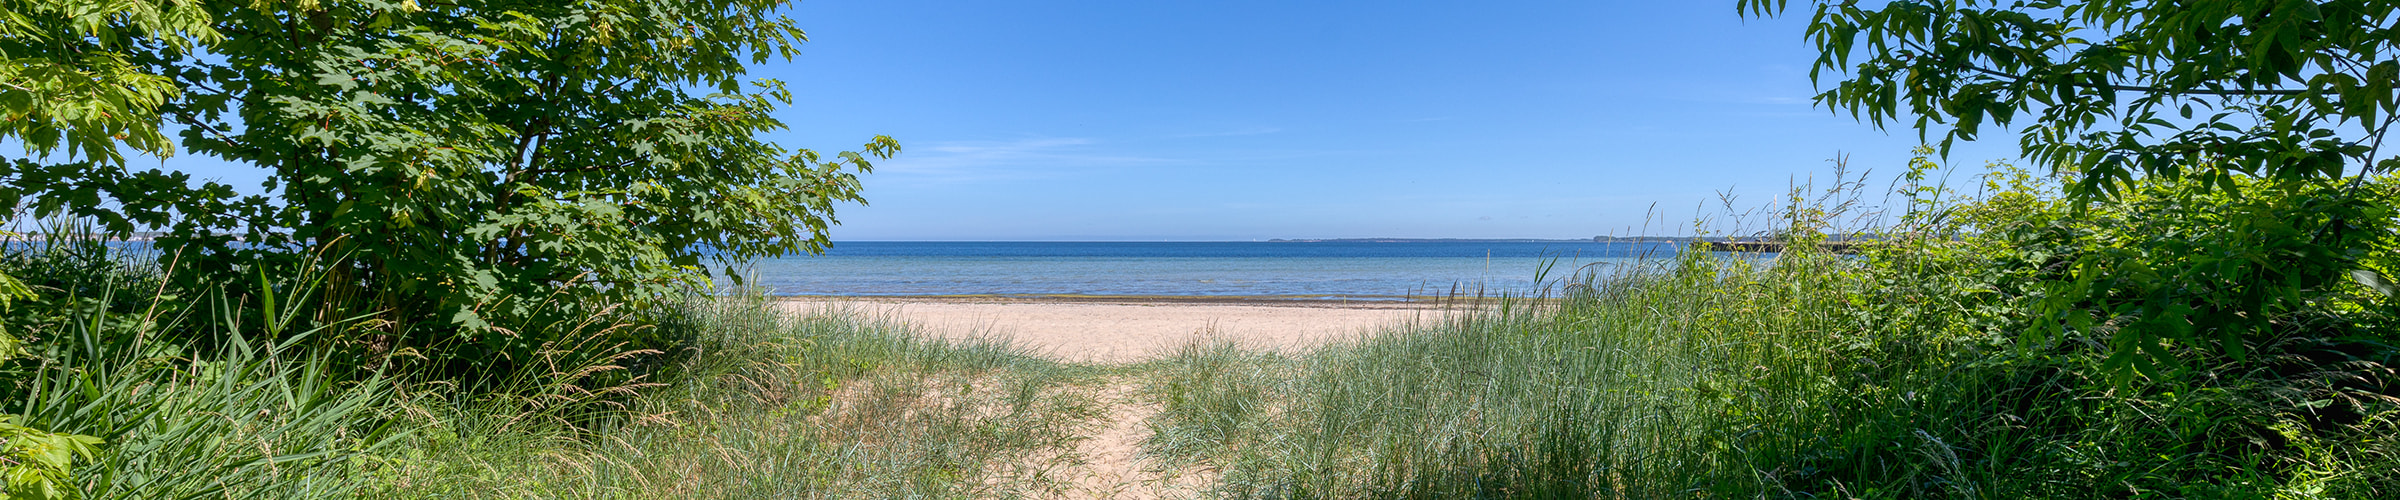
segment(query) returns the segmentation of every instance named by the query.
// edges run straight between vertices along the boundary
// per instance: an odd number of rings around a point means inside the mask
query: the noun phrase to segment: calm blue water
[[[1535,289],[1534,278],[1546,258],[1556,262],[1547,280],[1564,278],[1579,268],[1597,269],[1628,264],[1647,253],[1653,260],[1673,254],[1673,246],[1664,243],[1512,242],[839,242],[825,255],[761,260],[746,273],[770,294],[866,296],[971,294],[1038,295],[1052,294],[1383,298],[1447,294],[1455,286],[1471,294],[1478,288],[1523,292]]]

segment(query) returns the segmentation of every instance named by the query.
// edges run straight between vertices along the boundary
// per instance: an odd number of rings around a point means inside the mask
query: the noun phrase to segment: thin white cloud
[[[1192,138],[1225,137],[1260,135],[1279,133],[1284,130],[1278,127],[1254,127],[1229,131],[1173,135],[1172,138]]]
[[[878,165],[877,171],[929,182],[950,183],[1048,176],[1067,170],[1172,163],[1171,159],[1114,154],[1094,150],[1098,142],[1088,138],[1029,138],[1003,141],[959,141],[937,142],[929,146],[906,150],[898,157]]]
[[[1035,138],[1010,141],[958,141],[941,143],[928,149],[938,152],[959,155],[1013,155],[1039,151],[1092,144],[1093,140],[1082,138]]]

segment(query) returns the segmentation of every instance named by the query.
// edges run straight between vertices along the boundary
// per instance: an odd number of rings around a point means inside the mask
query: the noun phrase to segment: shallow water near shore
[[[962,295],[1247,296],[1299,298],[1387,300],[1536,290],[1546,281],[1567,278],[1579,272],[1610,272],[1612,267],[1670,258],[1675,251],[1671,243],[1578,241],[1500,242],[1467,241],[1409,242],[1314,241],[1308,242],[838,242],[824,255],[760,260],[740,272],[769,295],[886,296]]]

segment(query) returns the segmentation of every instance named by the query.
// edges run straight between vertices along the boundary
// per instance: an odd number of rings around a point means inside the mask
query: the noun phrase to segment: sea
[[[1440,241],[1101,242],[835,242],[825,254],[760,260],[736,271],[765,294],[789,296],[930,296],[945,295],[1224,296],[1299,299],[1385,300],[1499,293],[1532,294],[1584,274],[1609,272],[1613,267],[1658,262],[1673,256],[1676,246],[1664,242],[1502,241]]]

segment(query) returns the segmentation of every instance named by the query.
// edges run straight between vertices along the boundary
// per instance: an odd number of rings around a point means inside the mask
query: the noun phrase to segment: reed
[[[98,437],[102,451],[73,470],[73,494],[85,498],[351,498],[373,484],[368,474],[377,458],[410,432],[392,420],[394,381],[378,374],[358,375],[298,346],[312,331],[279,341],[256,340],[236,334],[212,349],[185,353],[143,338],[199,311],[169,311],[154,317],[115,314],[93,307],[72,310],[44,333],[72,338],[46,340],[72,348],[47,350],[38,360],[15,360],[8,371],[6,409],[18,420],[52,433]],[[95,302],[108,302],[108,287]]]

